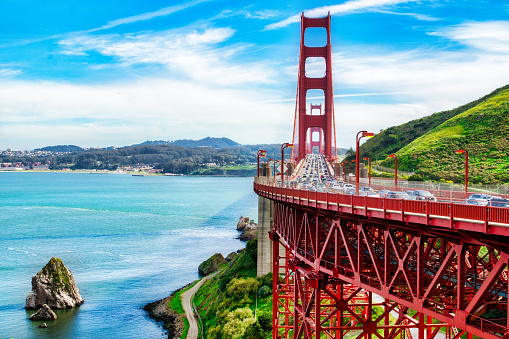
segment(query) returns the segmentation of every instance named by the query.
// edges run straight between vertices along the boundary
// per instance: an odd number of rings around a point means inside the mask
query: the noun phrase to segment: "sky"
[[[509,83],[509,3],[505,1],[419,0],[275,1],[205,0],[177,1],[93,0],[0,0],[0,149],[29,150],[44,146],[70,144],[86,147],[126,146],[150,140],[200,139],[206,137],[226,137],[242,144],[255,144],[292,142],[300,40],[300,14],[315,17],[332,16],[331,38],[337,142],[338,147],[354,147],[356,133],[361,130],[374,132],[437,112],[458,107]],[[321,46],[325,40],[325,30],[316,28],[306,33],[306,45]],[[312,58],[305,66],[309,77],[323,77],[323,64]],[[320,104],[322,93],[311,91],[307,94],[308,103]]]

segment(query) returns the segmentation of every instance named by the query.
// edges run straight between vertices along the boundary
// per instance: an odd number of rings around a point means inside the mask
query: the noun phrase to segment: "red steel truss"
[[[353,213],[362,206],[350,206],[353,210],[330,210],[324,205],[306,206],[301,199],[290,199],[289,190],[255,183],[255,192],[274,201],[274,224],[270,236],[273,241],[274,307],[273,338],[376,338],[435,338],[441,329],[448,338],[458,338],[466,334],[467,338],[509,338],[507,312],[509,242],[506,236],[481,233],[412,222],[405,219],[393,220],[364,213]],[[470,222],[484,230],[484,225],[475,220],[463,219],[463,223]],[[509,218],[505,218],[505,227],[509,227]]]

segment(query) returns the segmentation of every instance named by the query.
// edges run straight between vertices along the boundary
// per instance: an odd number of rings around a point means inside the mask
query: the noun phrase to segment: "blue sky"
[[[420,0],[279,1],[201,0],[190,1],[76,0],[61,1],[45,0],[0,0],[0,149],[28,149],[57,144],[73,144],[85,147],[123,146],[150,140],[198,139],[209,136],[230,138],[243,144],[291,142],[294,115],[300,36],[300,13],[304,11],[309,17],[321,17],[331,11],[334,92],[338,147],[349,147],[354,144],[356,131],[367,129],[373,132],[436,112],[453,108],[476,99],[509,82],[509,5],[506,1]],[[320,61],[310,60],[306,70],[309,76],[320,76],[323,72]],[[306,36],[306,43],[320,45],[324,36],[318,30]],[[308,103],[320,103],[320,93],[310,92]]]

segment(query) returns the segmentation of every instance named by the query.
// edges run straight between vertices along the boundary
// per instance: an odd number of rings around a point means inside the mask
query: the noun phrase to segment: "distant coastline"
[[[203,174],[176,174],[168,175],[164,173],[148,173],[139,172],[141,173],[133,172],[102,171],[84,170],[6,170],[0,169],[0,173],[67,173],[90,174],[103,174],[124,175],[128,175],[144,174],[144,176],[174,177],[227,177],[231,178],[236,177],[242,178],[249,177],[254,177],[251,175],[228,175],[220,174],[216,175],[210,174],[207,175]]]

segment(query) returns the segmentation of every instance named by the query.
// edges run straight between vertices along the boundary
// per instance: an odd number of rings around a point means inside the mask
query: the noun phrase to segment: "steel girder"
[[[337,214],[319,213],[317,209],[305,209],[300,206],[275,201],[274,222],[271,237],[274,242],[274,332],[274,338],[319,338],[318,333],[333,338],[342,338],[350,331],[357,331],[362,328],[358,338],[394,338],[410,334],[407,328],[418,328],[419,338],[434,338],[440,327],[447,328],[452,338],[458,338],[466,332],[469,338],[474,334],[483,338],[508,338],[507,307],[508,280],[507,275],[509,254],[462,233],[438,230],[400,223],[379,222]],[[399,312],[395,323],[391,324],[371,319],[373,305]],[[497,319],[486,319],[483,315],[495,308],[501,316]],[[373,303],[372,293],[384,298],[384,303]],[[409,309],[411,313],[416,312],[417,321],[405,314]],[[440,324],[433,324],[424,318],[433,318]],[[279,244],[283,244],[285,251],[280,255]]]

